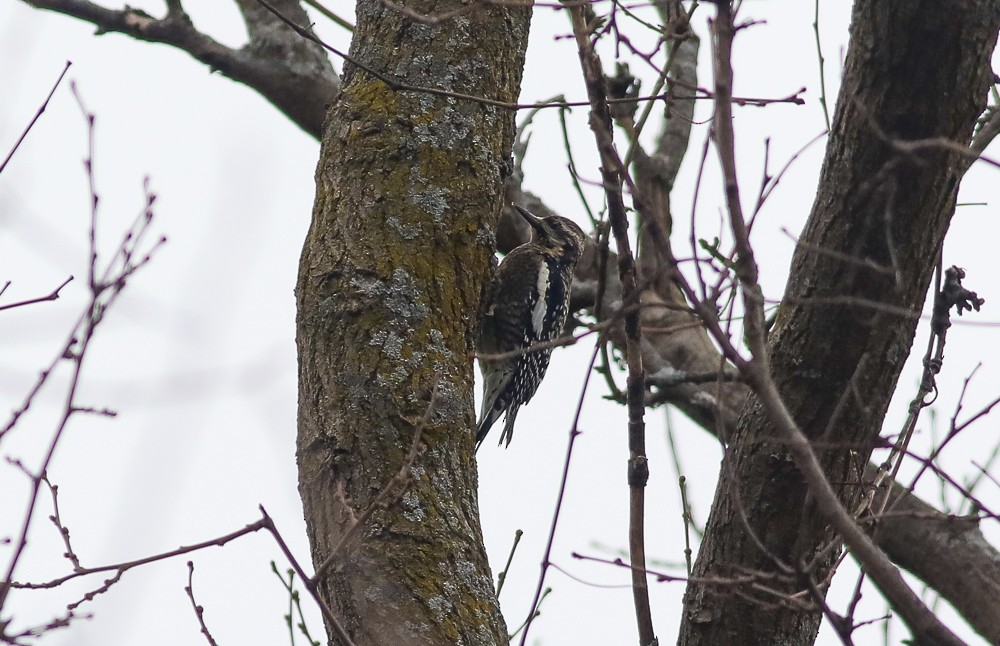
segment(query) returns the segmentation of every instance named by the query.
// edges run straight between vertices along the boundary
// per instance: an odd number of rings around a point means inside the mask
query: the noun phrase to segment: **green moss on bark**
[[[481,542],[473,455],[472,342],[482,286],[491,269],[492,249],[482,232],[495,224],[514,130],[512,113],[474,103],[414,92],[398,92],[348,64],[343,90],[327,121],[317,171],[317,192],[312,224],[303,251],[297,290],[300,381],[298,454],[300,487],[315,562],[321,562],[344,533],[352,512],[365,508],[399,468],[436,383],[438,391],[436,414],[423,434],[425,448],[415,463],[413,480],[401,502],[374,516],[362,540],[325,583],[325,597],[348,627],[356,644],[506,644],[506,630],[492,591],[492,578]],[[461,81],[461,92],[510,100],[517,96],[530,12],[523,9],[486,9],[443,29],[411,24],[375,0],[360,1],[352,57],[407,84],[449,87]]]

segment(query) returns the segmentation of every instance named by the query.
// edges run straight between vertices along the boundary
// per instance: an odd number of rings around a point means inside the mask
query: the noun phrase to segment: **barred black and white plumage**
[[[477,348],[484,381],[484,396],[477,436],[477,450],[495,421],[505,414],[505,423],[500,442],[509,445],[518,409],[532,398],[546,372],[552,348],[529,350],[530,346],[555,339],[562,333],[568,313],[574,268],[583,252],[585,235],[575,223],[559,216],[539,217],[518,206],[518,210],[535,232],[532,241],[515,248],[504,258],[499,267],[493,299],[482,322]],[[490,355],[514,355],[496,358]]]

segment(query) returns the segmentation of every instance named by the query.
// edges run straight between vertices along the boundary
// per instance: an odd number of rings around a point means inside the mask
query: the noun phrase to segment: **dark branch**
[[[305,131],[318,139],[327,105],[334,100],[339,89],[339,81],[327,60],[315,57],[283,57],[275,55],[277,49],[298,51],[302,44],[290,45],[286,39],[282,46],[280,36],[271,30],[269,39],[264,37],[263,20],[248,16],[250,12],[240,2],[251,36],[250,44],[241,49],[229,48],[197,30],[178,2],[171,2],[166,17],[156,18],[141,10],[128,7],[121,10],[112,10],[85,0],[23,0],[26,4],[77,18],[96,26],[96,34],[121,33],[141,41],[172,45],[226,76],[256,90]]]
[[[43,296],[3,305],[0,305],[0,311],[12,309],[37,303],[56,300],[59,298],[60,292],[66,285],[74,279],[74,276],[69,276],[65,281],[48,294]]]

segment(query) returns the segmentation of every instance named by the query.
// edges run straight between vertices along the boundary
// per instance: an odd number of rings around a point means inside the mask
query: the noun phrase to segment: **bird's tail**
[[[501,395],[506,388],[512,375],[509,371],[499,371],[483,370],[484,382],[482,407],[476,435],[477,450],[491,427],[507,409],[506,402],[499,401]]]
[[[500,410],[489,409],[488,413],[484,407],[483,415],[479,423],[476,438],[476,452],[479,449],[488,433],[490,428],[504,411]]]
[[[512,440],[514,423],[520,405],[515,405],[510,407],[505,418],[505,423],[503,431],[501,435],[499,443],[504,445],[506,449]]]

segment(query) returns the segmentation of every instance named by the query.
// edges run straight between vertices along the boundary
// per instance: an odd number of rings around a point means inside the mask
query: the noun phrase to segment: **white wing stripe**
[[[547,294],[549,286],[549,272],[548,263],[543,259],[538,273],[537,288],[537,298],[532,313],[532,323],[535,339],[541,338],[548,301]]]

